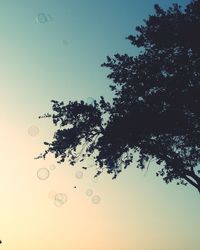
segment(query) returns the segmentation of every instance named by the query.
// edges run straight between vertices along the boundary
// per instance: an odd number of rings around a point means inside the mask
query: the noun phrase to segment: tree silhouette
[[[200,39],[198,35],[200,28],[200,0],[196,0],[186,5],[184,11],[178,4],[174,4],[166,10],[162,9],[159,5],[154,5],[155,13],[149,16],[143,25],[136,27],[137,34],[126,37],[131,43],[142,50],[136,57],[126,55],[115,54],[113,58],[108,57],[106,62],[101,65],[112,70],[108,77],[113,83],[110,87],[114,94],[113,103],[106,102],[103,96],[100,100],[89,104],[83,101],[71,101],[67,104],[52,100],[53,114],[46,114],[41,117],[51,117],[54,124],[60,126],[55,133],[52,142],[45,142],[47,149],[40,157],[45,158],[48,153],[54,153],[59,163],[64,162],[66,157],[72,165],[79,161],[84,161],[88,157],[92,157],[97,168],[96,176],[100,175],[104,170],[115,178],[121,171],[129,166],[137,154],[137,167],[141,169],[148,168],[150,161],[155,159],[158,170],[156,175],[162,177],[166,183],[176,180],[178,184],[192,184],[200,193],[200,171],[198,167],[200,160],[200,48]]]

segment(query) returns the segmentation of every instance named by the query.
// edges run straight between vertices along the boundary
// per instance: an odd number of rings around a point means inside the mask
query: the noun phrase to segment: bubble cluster
[[[92,203],[95,204],[99,204],[101,200],[100,196],[98,195],[94,195],[91,199]]]
[[[82,171],[78,171],[75,173],[75,177],[78,179],[82,179],[83,177],[83,172]]]
[[[67,202],[68,198],[66,194],[62,193],[57,193],[54,197],[54,204],[58,207],[62,206],[63,205]]]
[[[39,13],[36,17],[36,21],[39,23],[44,24],[48,22],[53,20],[52,16],[48,14],[43,13]]]
[[[49,167],[49,169],[53,171],[54,170],[56,169],[56,165],[55,164],[51,164]]]
[[[45,180],[49,177],[49,173],[50,174],[48,169],[46,168],[40,168],[37,172],[37,177],[41,180]]]
[[[87,196],[91,196],[93,194],[93,190],[91,189],[87,189],[85,193]]]
[[[33,137],[38,135],[39,133],[39,128],[37,126],[33,125],[29,127],[28,130],[28,134]]]

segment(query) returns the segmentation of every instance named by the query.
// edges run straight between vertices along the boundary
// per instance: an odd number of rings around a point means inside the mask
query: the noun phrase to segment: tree
[[[200,171],[198,167],[200,162],[200,45],[200,36],[197,35],[200,29],[200,0],[194,0],[183,9],[178,4],[174,4],[166,10],[162,9],[159,5],[154,5],[155,13],[149,16],[143,25],[136,27],[137,34],[126,37],[131,43],[142,50],[136,57],[126,55],[115,54],[113,58],[108,57],[106,62],[101,65],[108,68],[112,71],[107,77],[114,82],[110,87],[114,94],[113,102],[109,103],[101,96],[99,101],[89,104],[82,101],[71,101],[67,104],[52,100],[53,114],[47,114],[42,117],[52,117],[54,124],[60,126],[55,133],[52,142],[45,142],[47,149],[40,157],[45,158],[48,153],[54,153],[59,163],[64,162],[67,158],[72,165],[79,161],[83,161],[91,156],[98,168],[95,176],[100,175],[104,170],[115,177],[132,163],[136,152],[138,153],[137,168],[144,169],[153,158],[156,162],[158,169],[156,175],[162,177],[167,184],[175,180],[179,184],[185,185],[190,184],[200,192]]]

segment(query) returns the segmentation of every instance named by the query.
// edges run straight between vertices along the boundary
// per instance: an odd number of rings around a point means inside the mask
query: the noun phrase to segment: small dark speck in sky
[[[76,186],[73,187],[76,188]]]

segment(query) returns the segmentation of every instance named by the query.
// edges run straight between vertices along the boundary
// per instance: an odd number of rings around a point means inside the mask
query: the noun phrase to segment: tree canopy
[[[134,57],[126,54],[115,54],[112,58],[107,56],[107,61],[100,66],[110,68],[108,78],[112,80],[111,90],[114,94],[113,102],[107,102],[102,95],[99,100],[89,104],[83,101],[71,101],[67,104],[52,99],[52,107],[53,113],[44,115],[52,118],[54,124],[60,126],[54,134],[52,142],[44,142],[48,149],[40,156],[45,158],[48,153],[53,153],[59,162],[63,162],[67,159],[72,166],[79,161],[92,157],[98,169],[96,175],[100,175],[104,170],[115,178],[124,169],[131,165],[137,152],[139,156],[137,168],[144,169],[153,158],[156,162],[158,169],[156,175],[162,177],[167,184],[174,180],[179,184],[187,185],[188,183],[192,185],[200,192],[200,171],[198,167],[200,162],[200,45],[200,39],[198,35],[200,28],[200,0],[195,0],[186,5],[184,10],[178,4],[174,4],[166,10],[162,9],[159,5],[154,5],[155,13],[149,16],[143,25],[136,27],[136,35],[131,35],[127,37],[131,44],[141,49],[140,53]]]

